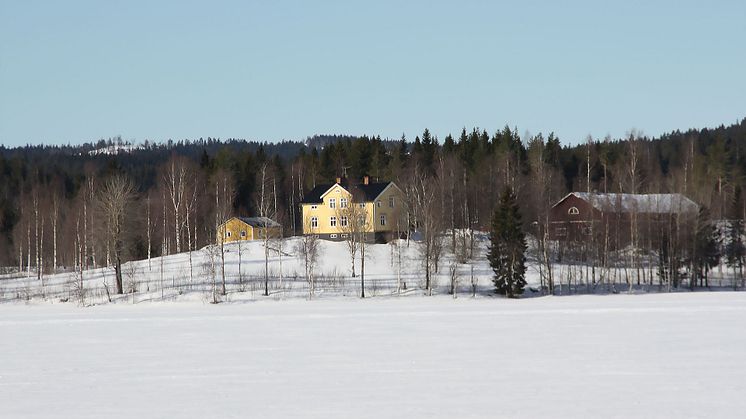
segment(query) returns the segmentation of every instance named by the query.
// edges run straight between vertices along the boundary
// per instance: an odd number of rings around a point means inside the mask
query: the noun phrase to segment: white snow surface
[[[685,196],[677,193],[667,194],[637,194],[615,193],[597,193],[573,192],[568,195],[574,195],[590,203],[599,210],[603,211],[636,212],[640,213],[659,214],[686,213],[696,213],[699,207],[696,203]]]
[[[488,297],[413,296],[365,299],[334,297],[323,299],[256,300],[215,305],[192,301],[100,305],[86,308],[53,302],[9,303],[0,306],[0,418],[172,418],[248,417],[265,418],[381,418],[692,417],[741,417],[746,411],[746,293],[730,292],[689,293],[547,297],[512,300]]]

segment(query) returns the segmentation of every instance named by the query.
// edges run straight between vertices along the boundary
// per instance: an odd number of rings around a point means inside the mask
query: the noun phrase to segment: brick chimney
[[[363,178],[363,183],[364,185],[368,185],[369,183],[369,176],[365,175]]]

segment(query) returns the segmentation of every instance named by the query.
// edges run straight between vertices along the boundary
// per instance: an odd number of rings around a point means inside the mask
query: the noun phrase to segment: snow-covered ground
[[[701,293],[549,297],[524,299],[427,297],[358,299],[337,297],[309,301],[298,298],[280,302],[269,299],[232,304],[213,305],[195,301],[137,304],[112,304],[86,308],[50,302],[0,304],[0,418],[74,417],[78,418],[257,417],[351,418],[558,417],[742,417],[746,409],[746,293]]]
[[[123,265],[125,296],[114,295],[114,271],[111,267],[86,270],[83,274],[83,306],[116,303],[136,304],[160,301],[210,301],[214,298],[212,273],[214,268],[220,294],[222,278],[220,257],[208,247],[190,253],[183,253],[147,260],[129,262]],[[226,295],[218,295],[220,302],[242,302],[268,299],[277,300],[308,298],[308,287],[302,257],[296,249],[300,238],[287,238],[282,244],[273,242],[269,244],[268,275],[269,297],[263,297],[265,261],[264,244],[259,241],[225,245],[225,263]],[[420,296],[424,293],[424,271],[417,243],[401,240],[397,246],[390,244],[367,245],[365,269],[366,296],[383,298],[400,295],[397,291],[399,279],[403,295]],[[634,292],[662,291],[667,289],[661,286],[654,267],[640,271],[618,267],[607,272],[595,271],[595,278],[590,266],[558,264],[553,266],[557,295],[624,292],[630,289],[627,280],[634,285]],[[45,275],[40,282],[33,269],[29,272],[0,275],[0,303],[22,300],[55,302],[64,301],[80,305],[79,276],[71,271]],[[456,262],[447,245],[439,264],[440,270],[433,275],[434,294],[449,293],[452,268],[457,277],[457,292],[465,297],[473,293],[472,278],[478,295],[489,295],[493,288],[491,281],[493,273],[485,256],[488,242],[487,233],[478,233],[472,260],[462,264]],[[343,296],[354,297],[360,295],[360,277],[351,277],[350,257],[345,243],[321,240],[317,265],[314,269],[316,299]],[[528,263],[526,296],[540,295],[540,265],[531,257]],[[734,274],[726,266],[711,271],[710,285],[716,289],[732,289],[731,280]],[[359,275],[361,262],[359,251],[354,264]],[[601,280],[601,274],[606,276],[602,285],[588,283]],[[640,272],[642,286],[637,286],[636,276]]]
[[[222,261],[212,245],[203,249],[191,252],[191,269],[187,252],[149,260],[130,262],[123,265],[123,280],[128,296],[114,296],[114,271],[112,267],[86,270],[84,274],[85,305],[106,304],[110,296],[115,303],[136,303],[166,300],[197,300],[208,301],[212,299],[213,263],[216,271],[216,282],[222,282]],[[397,295],[399,277],[406,295],[421,294],[425,282],[417,242],[401,240],[398,248],[391,244],[366,245],[365,276],[367,297]],[[259,241],[226,244],[225,251],[226,296],[219,296],[222,301],[240,301],[261,299],[264,288],[265,257],[264,244]],[[75,272],[48,274],[40,281],[33,270],[29,273],[0,276],[0,301],[26,300],[69,301],[77,303],[76,290],[79,279]],[[358,296],[360,292],[360,277],[351,277],[351,262],[346,243],[320,240],[318,260],[314,270],[316,297],[337,296]],[[297,250],[298,238],[288,238],[281,243],[271,242],[268,263],[270,299],[284,299],[309,296],[302,255]],[[471,291],[472,264],[479,291],[490,292],[492,272],[484,255],[487,237],[482,233],[474,251],[474,260],[469,264],[455,264],[461,292],[467,294]],[[454,261],[453,255],[445,254],[440,262],[440,271],[433,276],[436,292],[447,292],[450,284],[450,268]],[[356,273],[360,273],[361,264],[359,251],[356,257]],[[528,273],[530,278],[536,276],[533,271]],[[134,288],[136,293],[128,292]]]

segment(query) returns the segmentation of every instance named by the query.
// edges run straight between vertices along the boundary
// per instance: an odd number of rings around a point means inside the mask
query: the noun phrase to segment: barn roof
[[[677,193],[671,194],[635,194],[613,193],[604,194],[600,193],[572,192],[565,197],[556,204],[557,205],[572,195],[585,201],[590,203],[594,208],[604,212],[616,212],[629,213],[633,212],[655,214],[678,213],[689,213],[698,211],[699,207],[696,203],[685,196]]]

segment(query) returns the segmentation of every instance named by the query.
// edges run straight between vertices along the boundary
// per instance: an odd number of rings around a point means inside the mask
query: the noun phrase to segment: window
[[[567,228],[565,227],[557,227],[555,230],[556,235],[559,237],[565,237],[567,234]]]
[[[340,219],[340,223],[341,227],[347,227],[348,225],[348,217],[346,216],[341,216]]]
[[[385,226],[386,224],[386,216],[382,214],[380,217],[380,224],[381,226]]]
[[[569,207],[568,214],[571,215],[578,215],[579,213],[579,211],[577,207],[571,207],[570,209]]]
[[[311,205],[311,210],[315,210],[317,209],[317,205]]]
[[[316,217],[311,217],[311,228],[316,229],[314,228],[318,228],[318,218]]]
[[[332,227],[336,227],[337,223],[337,217],[335,216],[331,216],[330,219],[330,226]]]
[[[337,234],[330,234],[330,238],[335,239],[337,238]]]
[[[340,208],[347,208],[348,200],[347,198],[340,198]]]
[[[360,216],[358,220],[359,224],[359,226],[365,226],[366,222],[365,218],[364,216]]]
[[[347,238],[348,236],[348,234],[341,234],[341,238]]]
[[[390,198],[389,196],[389,206],[390,208],[394,208],[395,204],[395,199],[392,195]]]
[[[382,205],[381,201],[376,201],[376,206],[380,208]]]
[[[359,208],[365,208],[365,203],[359,203],[358,206],[359,204]]]
[[[227,231],[227,237],[230,238],[231,236],[231,231]]]
[[[247,231],[243,230],[240,232],[240,236],[242,237],[246,237],[246,232]]]
[[[330,198],[329,201],[329,208],[333,209],[336,208],[336,199],[334,198]]]

